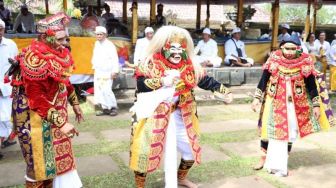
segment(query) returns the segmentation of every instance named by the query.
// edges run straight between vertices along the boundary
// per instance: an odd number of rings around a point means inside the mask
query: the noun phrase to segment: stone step
[[[254,92],[256,88],[257,84],[245,84],[241,86],[231,86],[230,89],[233,94],[241,94],[254,93]],[[133,89],[129,89],[127,90],[118,90],[114,91],[114,93],[117,99],[134,98],[135,96],[135,90]],[[210,95],[213,93],[209,91],[208,91],[198,88],[197,87],[194,91],[196,96],[201,95]]]
[[[196,95],[195,97],[196,101],[199,106],[212,105],[216,105],[223,104],[223,103],[215,99],[213,95],[210,94],[212,93],[209,93],[205,95]],[[233,102],[230,104],[242,104],[251,103],[253,99],[251,95],[252,92],[244,94],[236,94],[232,95],[234,96]],[[118,107],[121,109],[128,109],[132,107],[134,103],[135,97],[127,97],[129,98],[125,98],[117,99]],[[87,100],[92,106],[94,106],[94,103],[93,96],[89,96],[88,95]]]
[[[213,77],[220,82],[226,84],[233,86],[233,85],[252,84],[257,84],[261,77],[262,71],[262,70],[261,66],[257,66],[253,67],[248,67],[250,68],[242,67],[233,67],[211,68],[206,68],[207,74],[208,75]],[[136,86],[136,82],[134,76],[134,69],[125,68],[122,71],[118,76],[118,78],[114,80],[113,87],[115,89],[134,89]]]
[[[245,188],[249,187],[254,188],[275,188],[275,187],[261,178],[257,176],[250,176],[246,177],[236,178],[231,178],[220,180],[217,181],[213,183],[205,184],[198,186],[201,188]]]

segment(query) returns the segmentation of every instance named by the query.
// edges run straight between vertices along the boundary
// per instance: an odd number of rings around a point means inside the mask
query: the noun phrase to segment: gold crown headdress
[[[181,44],[186,43],[186,36],[185,38],[184,34],[180,33],[173,33],[169,40],[170,43],[177,43]]]

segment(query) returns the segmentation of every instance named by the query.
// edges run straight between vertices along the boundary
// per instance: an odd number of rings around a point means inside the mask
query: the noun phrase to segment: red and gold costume
[[[19,65],[19,70],[14,73],[12,82],[13,88],[13,119],[19,139],[23,156],[27,165],[26,174],[27,183],[25,187],[48,187],[47,184],[52,186],[52,179],[72,171],[76,169],[74,156],[72,149],[71,139],[60,130],[68,120],[67,105],[69,101],[71,105],[79,105],[74,89],[70,83],[68,78],[73,68],[73,61],[69,51],[65,47],[58,50],[53,49],[46,43],[39,41],[33,41],[30,46],[22,50],[22,52],[17,58]]]
[[[314,63],[310,55],[303,53],[300,47],[301,42],[296,34],[293,34],[290,39],[282,42],[279,50],[273,52],[263,67],[263,73],[255,94],[255,99],[252,106],[255,110],[257,104],[262,103],[260,115],[259,126],[261,134],[261,147],[267,155],[261,159],[261,166],[254,167],[257,171],[265,166],[269,173],[279,176],[288,176],[288,155],[291,150],[293,142],[299,137],[304,137],[310,134],[322,130],[317,119],[319,117],[321,100],[319,96],[316,80],[317,73],[314,67]]]
[[[258,86],[256,97],[259,98],[265,93],[265,101],[263,107],[261,119],[262,137],[264,139],[289,140],[288,125],[287,106],[288,102],[293,102],[295,107],[295,111],[297,119],[299,135],[303,137],[312,133],[320,130],[317,120],[313,117],[312,110],[312,105],[319,106],[319,99],[320,101],[315,82],[315,76],[316,74],[313,62],[311,58],[308,54],[302,54],[298,59],[287,59],[282,55],[283,51],[279,50],[272,53],[272,54],[266,63],[263,67],[264,71],[262,78]],[[290,90],[285,86],[288,81],[291,86]],[[286,97],[287,92],[292,92],[288,95],[292,97]]]
[[[154,92],[167,88],[162,80],[167,76],[167,72],[171,71],[175,71],[179,73],[179,80],[174,89],[173,100],[160,102],[150,117],[146,118],[140,118],[135,114],[133,123],[131,145],[130,167],[135,173],[137,187],[141,188],[145,186],[145,180],[146,174],[154,171],[159,168],[164,153],[165,157],[165,177],[166,187],[177,187],[176,179],[185,181],[188,171],[194,163],[199,164],[201,161],[201,149],[199,139],[200,134],[195,99],[193,91],[196,86],[206,90],[210,90],[215,93],[225,95],[231,92],[226,87],[209,76],[203,76],[197,80],[195,66],[190,59],[182,51],[186,49],[185,42],[185,36],[183,36],[176,48],[182,48],[181,53],[183,58],[177,63],[172,63],[168,57],[172,57],[172,53],[167,55],[171,43],[175,42],[173,37],[161,47],[164,50],[153,54],[148,62],[141,63],[136,70],[137,88],[138,99],[143,94]],[[179,168],[174,167],[175,162],[166,163],[177,159],[175,153],[169,156],[166,154],[171,151],[176,152],[176,147],[181,152],[182,158]],[[170,26],[166,26],[165,28],[161,28],[153,39],[155,42],[159,37],[157,36],[171,34],[163,33],[164,29],[173,30],[174,34],[182,29]],[[145,103],[146,106],[140,107],[140,109],[148,107]],[[175,127],[172,132],[171,126]],[[168,169],[171,165],[172,170]],[[173,150],[168,149],[173,147]]]

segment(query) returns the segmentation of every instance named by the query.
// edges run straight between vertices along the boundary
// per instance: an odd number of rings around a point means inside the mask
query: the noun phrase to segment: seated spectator
[[[225,44],[225,64],[229,66],[234,66],[249,67],[253,66],[254,62],[255,61],[251,58],[248,58],[245,51],[245,46],[244,42],[240,40],[241,36],[241,30],[240,28],[236,28],[232,31],[232,35],[231,39],[227,40]]]
[[[269,28],[268,33],[265,33],[259,37],[259,40],[267,41],[272,39],[272,29],[270,29]]]
[[[162,5],[161,3],[157,5],[157,10],[156,21],[155,25],[158,27],[160,27],[167,24],[166,22],[166,18],[163,15],[163,7],[164,9],[163,3]]]
[[[145,32],[145,37],[137,40],[134,53],[134,64],[136,67],[139,63],[144,61],[146,57],[144,57],[144,50],[146,50],[150,41],[153,37],[154,33],[154,31],[152,27],[146,27]]]
[[[9,10],[10,9],[8,9],[4,7],[4,3],[3,0],[0,0],[0,19],[5,22],[6,27],[5,30],[6,31],[12,28],[10,27],[12,26],[10,22],[11,20],[11,14]]]
[[[13,30],[20,33],[31,33],[35,32],[34,15],[30,12],[29,11],[27,5],[22,5],[21,7],[21,11],[16,18],[14,25]]]
[[[197,45],[194,51],[195,55],[198,55],[194,58],[204,67],[220,67],[222,60],[219,56],[218,58],[218,49],[217,42],[211,38],[211,31],[209,28],[205,28],[202,34],[203,40],[200,40]]]
[[[278,36],[278,40],[281,41],[289,40],[290,38],[290,33],[289,35],[288,31],[290,28],[291,27],[287,24],[283,24],[280,26],[281,32],[282,33]]]
[[[103,20],[104,18],[105,25],[106,23],[109,19],[114,19],[114,14],[112,13],[110,13],[110,9],[109,5],[105,3],[104,6],[105,12],[102,16]]]
[[[82,19],[80,24],[83,29],[87,30],[94,31],[96,27],[100,25],[100,23],[98,17],[94,12],[93,10],[93,6],[88,6],[88,11],[83,17],[83,19]]]

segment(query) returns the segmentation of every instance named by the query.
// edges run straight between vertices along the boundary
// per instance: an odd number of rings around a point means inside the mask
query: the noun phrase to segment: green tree
[[[280,6],[280,16],[279,21],[282,22],[293,23],[293,22],[297,23],[301,23],[304,24],[305,22],[306,15],[307,11],[307,5],[305,4],[287,4],[281,3]],[[320,24],[336,24],[336,6],[330,6],[324,5],[317,13],[317,23]],[[262,9],[271,14],[271,5],[272,4],[268,3],[261,6]],[[313,7],[311,7],[311,18],[313,15]]]

